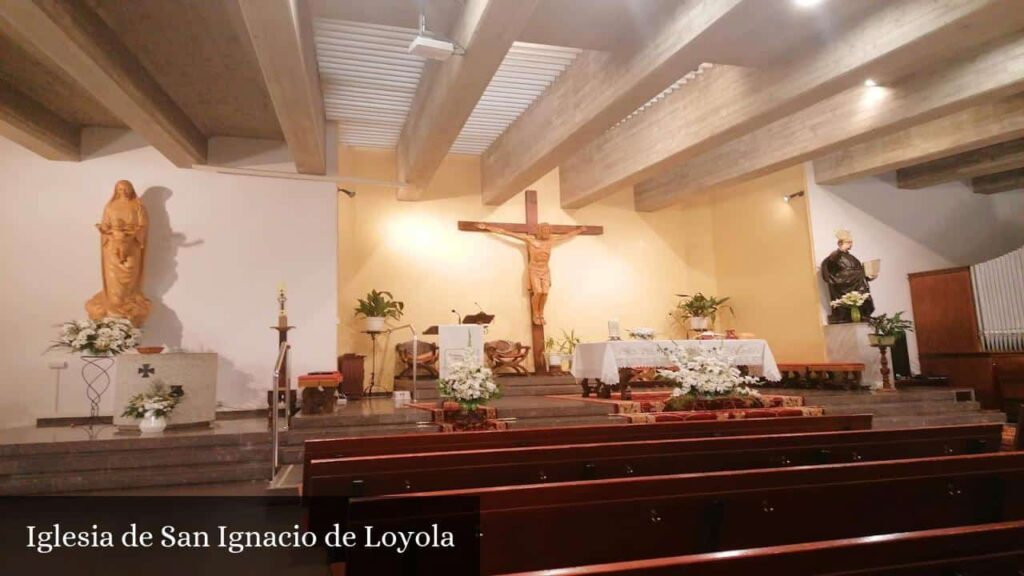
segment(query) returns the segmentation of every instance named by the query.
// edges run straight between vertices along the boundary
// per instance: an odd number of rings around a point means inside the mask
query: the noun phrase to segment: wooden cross
[[[552,247],[556,241],[577,235],[603,235],[603,226],[591,226],[551,225],[538,222],[537,191],[527,190],[525,195],[526,211],[526,224],[458,221],[459,230],[473,232],[490,232],[512,237],[525,242],[527,246],[528,262],[528,273],[530,284],[530,305],[533,318],[532,325],[532,345],[535,373],[547,373],[544,357],[544,317],[543,312],[551,282],[550,277],[549,261]]]

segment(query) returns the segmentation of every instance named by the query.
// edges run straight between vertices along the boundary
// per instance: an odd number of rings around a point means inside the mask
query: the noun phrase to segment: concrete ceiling
[[[88,0],[90,4],[168,94],[192,120],[205,136],[232,136],[281,140],[283,136],[236,1],[231,0],[133,0]]]

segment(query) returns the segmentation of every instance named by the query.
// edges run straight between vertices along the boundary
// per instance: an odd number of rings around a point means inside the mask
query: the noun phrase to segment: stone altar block
[[[208,425],[214,421],[216,416],[216,391],[218,355],[214,353],[164,353],[151,355],[135,354],[124,354],[118,357],[116,371],[117,376],[114,399],[114,424],[120,427],[137,427],[138,420],[121,415],[130,398],[136,394],[148,392],[154,382],[160,381],[168,388],[179,384],[185,393],[168,420],[168,427]]]
[[[862,383],[875,388],[882,387],[880,356],[878,349],[869,346],[867,335],[871,332],[871,327],[865,321],[860,323],[828,324],[824,326],[827,358],[829,362],[850,362],[863,363],[865,367]]]

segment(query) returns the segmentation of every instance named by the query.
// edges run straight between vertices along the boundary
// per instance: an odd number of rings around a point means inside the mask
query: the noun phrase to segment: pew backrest
[[[1000,446],[1002,427],[999,423],[900,430],[880,430],[688,439],[659,440],[414,454],[312,460],[307,484],[309,496],[361,496],[475,487],[560,482],[631,476],[646,476],[727,470],[914,458],[960,454],[974,454],[997,451]]]
[[[513,430],[396,435],[307,440],[304,444],[303,467],[303,493],[306,494],[309,488],[305,480],[311,477],[309,467],[312,460],[347,457],[473,450],[553,445],[632,441],[636,440],[734,436],[785,433],[867,430],[872,428],[872,416],[868,414],[682,422],[559,427]]]
[[[1011,520],[1024,519],[1024,492],[1014,488],[1024,483],[1024,453],[1013,452],[879,462],[577,482],[446,491],[432,493],[358,498],[350,500],[349,526],[357,531],[370,524],[382,530],[406,530],[410,524],[442,521],[478,526],[484,573],[493,573],[655,557],[668,553],[687,554]],[[613,546],[607,539],[616,534],[629,534],[629,545]],[[545,549],[545,558],[524,554],[520,551]]]
[[[558,571],[558,576],[675,576],[679,574],[690,576],[720,576],[724,574],[774,574],[803,575],[853,573],[862,576],[881,574],[892,575],[896,570],[909,569],[915,575],[928,574],[943,576],[954,574],[1017,574],[1024,569],[1024,520],[958,527],[750,549],[725,553],[698,554],[565,568]],[[503,576],[550,576],[550,571],[509,573]]]

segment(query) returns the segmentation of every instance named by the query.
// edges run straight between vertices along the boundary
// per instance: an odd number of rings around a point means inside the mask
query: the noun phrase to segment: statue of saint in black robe
[[[824,259],[821,265],[821,275],[829,287],[830,301],[836,300],[850,292],[856,291],[866,294],[870,293],[869,281],[863,264],[847,250],[837,249]],[[831,324],[852,322],[851,313],[848,307],[833,308],[829,318]],[[873,313],[874,309],[873,299],[869,298],[860,307],[861,315],[865,319]]]

